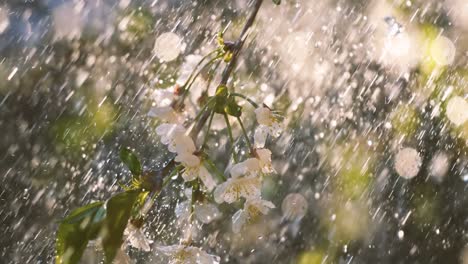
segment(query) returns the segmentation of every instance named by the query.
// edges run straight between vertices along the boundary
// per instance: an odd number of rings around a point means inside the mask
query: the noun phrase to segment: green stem
[[[210,98],[198,113],[196,117],[195,117],[193,122],[197,122],[198,120],[209,106],[213,101],[215,98],[216,97],[211,97],[213,98]]]
[[[240,117],[237,117],[239,123],[242,129],[243,134],[248,145],[251,152],[253,150],[252,145],[250,142],[250,141],[244,126]]]
[[[254,108],[258,108],[259,107],[257,103],[256,103],[252,100],[246,96],[242,94],[238,93],[230,93],[230,95],[242,98],[249,102]]]
[[[198,62],[193,71],[189,76],[189,77],[183,85],[184,88],[188,85],[191,79],[194,75],[198,67],[210,56],[219,51],[217,49],[210,52],[206,55]]]
[[[223,114],[225,120],[228,132],[229,137],[231,144],[231,151],[234,162],[237,163],[238,161],[237,156],[235,152],[235,145],[233,137],[232,130],[228,117],[226,113]]]
[[[207,159],[204,160],[205,164],[207,164],[215,173],[219,179],[223,181],[223,182],[227,180],[223,173],[220,171],[219,170],[214,163],[214,162],[207,158]]]
[[[206,132],[203,143],[201,146],[201,149],[202,151],[205,147],[209,136],[209,134],[211,127],[213,119],[215,113],[216,112],[212,111],[210,116]]]
[[[185,83],[184,86],[184,92],[181,99],[181,105],[189,92],[190,89],[195,81],[198,77],[203,71],[204,69],[212,64],[217,60],[222,57],[222,56],[217,55],[219,56],[217,56],[213,58],[204,65],[196,74],[188,84],[187,88]],[[194,71],[192,74],[196,71],[194,69]],[[193,76],[191,75],[189,78],[190,78]]]

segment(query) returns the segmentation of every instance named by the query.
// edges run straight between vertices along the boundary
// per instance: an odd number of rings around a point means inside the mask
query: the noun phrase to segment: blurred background
[[[220,206],[224,218],[204,227],[196,243],[205,250],[221,257],[221,263],[468,263],[468,102],[468,0],[319,0],[286,0],[278,7],[265,0],[242,54],[231,85],[257,102],[264,102],[283,114],[286,128],[280,138],[268,141],[267,146],[273,150],[273,165],[278,173],[267,178],[263,187],[264,198],[274,202],[276,208],[238,236],[230,231],[231,217],[236,208]],[[227,27],[226,39],[237,39],[252,1],[199,0],[195,1],[171,0],[5,0],[0,3],[0,186],[0,263],[53,263],[55,233],[60,219],[75,208],[93,201],[106,199],[119,190],[119,183],[130,179],[130,173],[119,161],[118,149],[128,145],[138,153],[146,169],[157,169],[170,158],[155,132],[156,121],[146,116],[155,99],[154,92],[174,85],[182,74],[181,67],[190,55],[203,55],[216,47],[215,35]],[[173,211],[182,196],[182,186],[169,186],[144,229],[156,244],[176,244],[181,234]],[[156,38],[166,32],[173,32],[184,42],[175,60],[163,63],[154,56]],[[307,211],[302,219],[287,220],[283,217],[282,200],[292,192],[305,198]],[[144,253],[129,249],[134,263],[164,263],[155,252]],[[219,80],[203,74],[195,86],[215,88]],[[226,144],[226,130],[215,121],[218,132],[211,143]],[[220,165],[226,164],[226,149],[221,147],[213,153]],[[87,252],[82,263],[98,263],[95,252]],[[245,120],[254,120],[251,109],[245,104]],[[247,121],[246,125],[251,131],[256,123]],[[196,89],[191,103],[198,103]]]

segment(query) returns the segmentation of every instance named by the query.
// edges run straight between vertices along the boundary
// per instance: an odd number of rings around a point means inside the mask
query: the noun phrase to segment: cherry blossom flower
[[[211,203],[207,202],[196,202],[194,205],[194,214],[197,220],[204,224],[208,224],[215,220],[219,219],[222,215],[217,206]],[[191,201],[187,200],[178,204],[176,207],[175,212],[176,215],[179,220],[179,225],[185,222],[189,219],[191,210]]]
[[[281,208],[283,213],[283,217],[288,220],[301,220],[305,215],[307,211],[308,204],[306,200],[301,194],[297,193],[290,193],[283,200]]]
[[[256,147],[260,148],[264,147],[266,140],[267,136],[269,135],[275,138],[279,137],[281,133],[282,129],[281,125],[278,119],[275,117],[270,109],[266,107],[260,107],[255,110],[256,117],[259,127],[255,131],[254,138],[254,142]]]
[[[217,203],[225,202],[229,204],[239,200],[242,196],[246,199],[254,199],[260,197],[261,191],[261,180],[257,177],[244,177],[234,178],[234,177],[229,179],[225,182],[221,184],[215,189],[214,194],[214,198]]]
[[[152,93],[150,98],[154,101],[153,106],[162,107],[170,106],[174,101],[176,98],[176,93],[174,87],[169,87],[171,88],[159,89],[155,89]]]
[[[131,223],[128,223],[126,228],[124,232],[124,236],[128,237],[126,239],[129,245],[133,247],[147,252],[151,250],[150,245],[153,241],[148,239],[144,234],[141,229],[135,226]]]
[[[267,149],[256,149],[255,151],[259,162],[259,165],[263,173],[274,173],[275,171],[272,165],[271,155],[272,155],[271,151]]]
[[[168,146],[168,149],[170,152],[177,153],[176,148],[177,147],[177,143],[182,143],[178,145],[183,144],[185,139],[184,138],[186,131],[186,130],[182,125],[174,124],[161,124],[156,128],[156,132],[161,138],[161,143]]]
[[[201,249],[197,247],[188,246],[180,245],[173,245],[169,246],[160,246],[156,249],[170,258],[169,264],[218,264],[221,259],[217,256],[211,255],[207,253]]]
[[[192,181],[198,178],[203,182],[208,191],[212,191],[216,185],[216,183],[210,172],[206,168],[199,157],[188,152],[182,152],[176,156],[175,161],[181,163],[185,168],[182,174],[183,179],[186,181]]]
[[[257,176],[260,172],[265,173],[271,173],[276,172],[272,166],[271,157],[271,151],[267,149],[256,149],[255,151],[256,157],[247,159],[244,161],[236,164],[231,168],[230,173],[233,178],[236,178],[242,176],[249,177],[253,177]]]
[[[244,208],[238,211],[233,215],[232,220],[232,228],[234,233],[239,233],[244,225],[248,222],[256,218],[261,214],[266,215],[269,211],[271,209],[275,208],[275,206],[272,202],[264,200],[260,198],[256,198],[252,199],[248,199],[244,204]]]
[[[241,176],[251,177],[251,176],[255,177],[261,169],[259,159],[255,158],[250,158],[243,161],[239,163],[235,164],[234,164],[230,170],[230,175],[231,173],[232,178],[237,178]]]
[[[154,107],[149,111],[148,116],[160,119],[161,121],[173,124],[182,124],[184,119],[182,115],[178,113],[170,106],[163,106],[159,107]]]

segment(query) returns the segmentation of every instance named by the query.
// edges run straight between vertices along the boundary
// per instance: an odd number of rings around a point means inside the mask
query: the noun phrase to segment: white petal
[[[247,199],[252,199],[260,197],[261,191],[261,182],[259,178],[253,177],[247,178],[232,178],[228,180],[217,188],[214,193],[214,198],[217,203],[222,203],[223,201],[227,203],[232,203],[239,200],[241,196]]]
[[[224,201],[224,196],[226,189],[230,183],[229,184],[229,180],[217,186],[213,194],[213,196],[215,200],[216,203],[223,203]]]
[[[242,228],[245,224],[247,219],[245,212],[241,209],[234,214],[232,218],[232,229],[234,233],[240,233],[240,232]]]
[[[189,200],[182,202],[177,204],[174,212],[179,221],[179,225],[180,224],[186,220],[187,220],[190,214],[190,210],[191,204]]]
[[[148,116],[161,119],[163,121],[171,123],[180,123],[182,119],[174,110],[171,106],[166,106],[164,107],[154,107],[149,111]]]
[[[182,174],[182,178],[187,182],[188,182],[192,181],[196,179],[198,175],[198,169],[194,169],[194,168],[187,167]]]
[[[162,253],[167,256],[172,256],[180,251],[184,249],[184,246],[180,245],[172,245],[168,246],[157,246],[156,249]]]
[[[265,107],[260,107],[256,109],[255,108],[256,119],[257,117],[257,122],[261,125],[269,126],[271,125],[272,115],[271,110]]]
[[[135,248],[140,249],[147,252],[151,250],[150,245],[153,242],[149,240],[148,240],[144,234],[142,232],[140,228],[129,235],[128,238],[127,238],[130,245]]]
[[[230,170],[230,174],[232,178],[237,178],[244,175],[246,173],[247,169],[244,163],[238,163],[233,165]]]
[[[244,210],[245,210],[250,214],[254,214],[251,216],[253,216],[259,212],[263,214],[267,214],[268,213],[270,209],[275,208],[275,206],[272,202],[260,199],[261,198],[254,198],[256,199],[247,200],[245,204],[244,205]]]
[[[272,122],[272,124],[269,128],[269,134],[274,138],[276,138],[280,136],[282,131],[282,127],[280,123],[276,122]]]
[[[214,204],[208,203],[202,203],[204,204],[197,203],[196,205],[195,203],[194,211],[196,216],[198,220],[205,224],[208,224],[214,220],[218,219],[221,217],[221,213],[218,208]]]
[[[256,148],[263,148],[265,145],[268,133],[269,133],[269,128],[265,126],[261,125],[260,126],[256,128],[254,135],[254,144]]]
[[[176,153],[191,153],[195,152],[196,148],[195,144],[191,137],[184,134],[178,134],[174,139],[175,144],[176,148]]]
[[[201,167],[200,165],[198,172],[198,176],[210,193],[216,186],[216,183],[212,176],[206,168],[202,165]]]
[[[185,167],[190,168],[197,168],[200,164],[201,161],[200,158],[192,154],[187,153],[184,153],[180,154],[175,157],[175,161],[178,162],[182,163]]]

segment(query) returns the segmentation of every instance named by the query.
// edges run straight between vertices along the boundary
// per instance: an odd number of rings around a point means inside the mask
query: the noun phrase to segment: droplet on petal
[[[303,218],[307,212],[308,204],[306,200],[301,194],[297,193],[289,193],[284,199],[281,206],[284,218],[290,220],[299,220]]]
[[[395,159],[395,169],[400,176],[406,179],[410,179],[416,176],[418,173],[422,163],[422,160],[419,154],[415,149],[411,148],[403,148],[396,154]]]
[[[182,39],[176,34],[171,32],[167,32],[160,35],[155,42],[154,51],[156,55],[161,61],[168,62],[173,60],[177,58],[181,52],[182,46]]]

